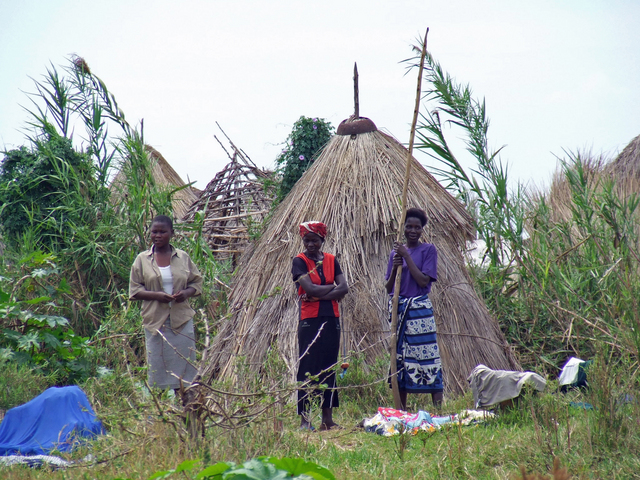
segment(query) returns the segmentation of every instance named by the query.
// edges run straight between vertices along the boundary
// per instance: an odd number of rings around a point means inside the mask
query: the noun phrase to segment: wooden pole
[[[416,127],[420,104],[421,94],[421,86],[427,47],[427,38],[429,29],[427,28],[422,46],[415,105],[409,143],[402,196],[401,204],[402,212],[396,241],[400,242],[402,235],[402,230],[406,217],[407,192],[410,175],[414,140]],[[402,405],[397,378],[397,341],[399,292],[400,288],[402,269],[401,265],[397,270],[394,287],[394,293],[392,302],[391,343],[391,360],[390,364],[391,380],[394,402],[395,409],[402,409]]]
[[[358,76],[357,63],[354,63],[354,78],[353,76],[354,84],[354,114],[355,118],[359,118],[359,93]]]

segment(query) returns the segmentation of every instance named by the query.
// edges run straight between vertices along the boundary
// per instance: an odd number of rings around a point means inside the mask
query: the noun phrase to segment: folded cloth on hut
[[[0,456],[17,455],[45,455],[54,450],[65,452],[71,451],[79,438],[91,438],[104,432],[101,422],[97,418],[84,392],[78,386],[52,387],[25,404],[8,410],[0,426]]]
[[[391,408],[380,407],[376,415],[363,421],[363,425],[366,431],[375,433],[384,436],[391,436],[403,433],[417,434],[419,431],[434,432],[446,424],[451,423],[466,425],[483,422],[488,418],[494,417],[494,413],[474,410],[464,410],[458,414],[442,416],[431,416],[427,411],[419,411],[416,413],[411,413],[404,411]]]
[[[500,370],[492,370],[481,364],[476,366],[467,379],[472,390],[474,398],[474,403],[476,408],[481,408],[497,404],[504,401],[518,397],[524,384],[531,384],[537,391],[543,391],[546,386],[546,380],[539,375],[533,372],[523,372]]]

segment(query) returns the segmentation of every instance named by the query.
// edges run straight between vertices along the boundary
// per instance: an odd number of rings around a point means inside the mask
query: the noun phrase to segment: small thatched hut
[[[268,173],[258,168],[244,152],[240,149],[227,137],[233,154],[229,154],[218,138],[214,136],[231,160],[209,183],[200,195],[197,201],[192,204],[182,219],[185,222],[193,222],[198,213],[204,214],[203,232],[216,258],[220,260],[231,258],[234,266],[247,245],[250,237],[249,227],[253,225],[257,231],[268,213],[273,200],[265,189],[265,182],[269,177]]]
[[[353,125],[364,120],[356,118],[345,121],[317,159],[275,211],[262,237],[242,256],[229,301],[234,315],[221,326],[212,346],[204,377],[231,374],[235,357],[242,355],[249,365],[259,368],[271,346],[276,345],[294,378],[298,356],[297,345],[298,303],[290,272],[292,259],[302,248],[297,226],[303,221],[320,220],[328,224],[329,233],[324,249],[337,255],[350,286],[350,293],[341,303],[344,342],[348,351],[362,352],[370,358],[382,354],[388,347],[387,295],[383,284],[388,257],[399,226],[401,198],[407,151],[396,139],[379,131],[370,120],[364,130]],[[408,205],[421,207],[428,213],[429,222],[425,229],[425,240],[436,244],[439,254],[439,278],[432,291],[447,391],[457,393],[467,389],[466,377],[477,364],[482,363],[494,369],[520,369],[497,324],[475,292],[465,268],[461,250],[474,233],[471,219],[461,204],[448,193],[416,159],[413,163],[408,192]]]
[[[183,187],[187,185],[158,150],[149,145],[145,145],[145,149],[149,159],[152,170],[151,174],[157,185],[173,189]],[[174,193],[172,201],[174,219],[180,219],[185,215],[188,209],[197,199],[200,191],[192,186],[188,186],[179,190]],[[109,187],[115,200],[126,192],[125,174],[121,169],[113,179]]]
[[[583,152],[579,153],[584,180],[588,190],[601,191],[606,182],[613,181],[613,192],[621,199],[625,199],[640,190],[640,135],[632,140],[614,160],[608,160],[603,154],[595,155],[590,152]],[[559,168],[553,175],[552,182],[547,192],[536,192],[532,193],[532,199],[537,202],[543,197],[550,208],[550,219],[555,222],[569,222],[573,217],[574,200],[572,190],[563,168]],[[574,226],[575,237],[580,238],[580,234]],[[570,168],[576,168],[570,165]]]
[[[640,186],[640,135],[632,140],[614,160],[605,167],[604,171],[613,177],[618,194],[623,198],[625,198],[633,193],[637,193]]]

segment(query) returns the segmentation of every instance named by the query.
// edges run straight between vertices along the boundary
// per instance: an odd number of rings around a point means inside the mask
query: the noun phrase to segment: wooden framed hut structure
[[[230,259],[234,267],[250,239],[250,226],[255,225],[257,230],[269,212],[273,199],[265,189],[265,180],[269,179],[270,175],[256,166],[245,152],[239,148],[225,135],[233,152],[230,154],[218,138],[214,136],[231,161],[213,178],[202,192],[196,202],[193,203],[182,218],[182,222],[193,222],[197,214],[202,213],[204,217],[203,232],[216,258],[220,260]]]
[[[382,354],[389,348],[388,297],[384,286],[388,257],[398,230],[401,212],[399,203],[408,151],[395,138],[379,131],[371,120],[353,117],[342,123],[317,159],[274,212],[263,235],[241,257],[229,300],[233,315],[222,324],[208,352],[208,360],[203,372],[203,380],[234,374],[234,363],[239,356],[249,365],[259,370],[271,348],[276,346],[294,380],[298,358],[297,338],[298,302],[290,271],[292,259],[303,249],[297,226],[304,221],[321,220],[329,226],[324,250],[337,254],[351,291],[341,303],[342,341],[347,351],[360,352],[371,359]],[[413,163],[408,192],[408,205],[425,209],[429,219],[423,239],[437,246],[439,257],[438,281],[434,284],[431,296],[434,304],[446,389],[450,393],[459,393],[467,389],[467,377],[475,366],[482,363],[493,369],[520,370],[519,366],[497,323],[475,292],[465,268],[462,252],[467,240],[475,236],[471,218],[460,203],[442,187],[416,159]]]

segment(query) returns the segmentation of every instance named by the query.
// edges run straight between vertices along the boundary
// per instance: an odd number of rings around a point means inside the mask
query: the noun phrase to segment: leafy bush
[[[45,285],[43,279],[57,276],[58,272],[51,255],[36,254],[28,257],[22,265],[26,272],[20,272],[20,279],[2,277],[0,285],[0,324],[0,361],[10,360],[20,365],[29,366],[48,375],[55,375],[58,381],[65,383],[77,381],[88,376],[92,369],[90,359],[93,349],[89,344],[89,339],[76,335],[69,325],[69,320],[54,313],[58,308],[53,299],[68,290],[68,284],[62,279],[56,287],[50,282]],[[21,300],[16,298],[19,291],[32,298]],[[13,284],[13,290],[8,289]]]
[[[311,118],[302,116],[294,124],[292,131],[286,140],[285,147],[277,158],[276,163],[281,171],[282,179],[278,193],[278,200],[282,200],[289,192],[314,161],[322,148],[329,141],[334,130],[330,122],[317,118]]]
[[[49,68],[41,81],[35,81],[36,93],[29,95],[34,106],[29,124],[33,133],[27,137],[30,145],[6,153],[0,168],[0,219],[7,245],[5,255],[20,257],[41,249],[55,255],[57,266],[66,282],[68,293],[58,300],[61,315],[68,317],[75,331],[83,335],[93,334],[112,307],[121,305],[119,294],[127,287],[130,266],[138,252],[148,247],[147,229],[152,217],[158,214],[171,214],[171,189],[156,184],[152,173],[154,164],[144,143],[143,133],[130,126],[105,83],[92,73],[82,58],[75,57],[59,71],[54,67]],[[115,194],[108,187],[116,165],[123,172]],[[82,146],[74,146],[73,131],[85,129]]]
[[[0,220],[4,238],[11,243],[18,244],[29,227],[35,227],[38,232],[38,247],[51,247],[70,241],[73,237],[72,225],[79,223],[95,225],[95,211],[88,207],[105,197],[106,189],[99,186],[95,178],[93,164],[89,155],[75,151],[72,146],[71,140],[60,136],[50,124],[44,124],[44,130],[31,149],[24,147],[6,152],[0,167]]]
[[[219,462],[203,469],[193,477],[197,480],[232,480],[236,479],[269,480],[291,479],[330,480],[335,480],[335,476],[326,468],[315,463],[296,458],[283,458],[279,459],[274,457],[262,456],[237,465],[233,462]],[[155,473],[148,480],[165,479],[179,472],[186,476],[186,472],[192,471],[200,461],[184,461],[174,469]]]

